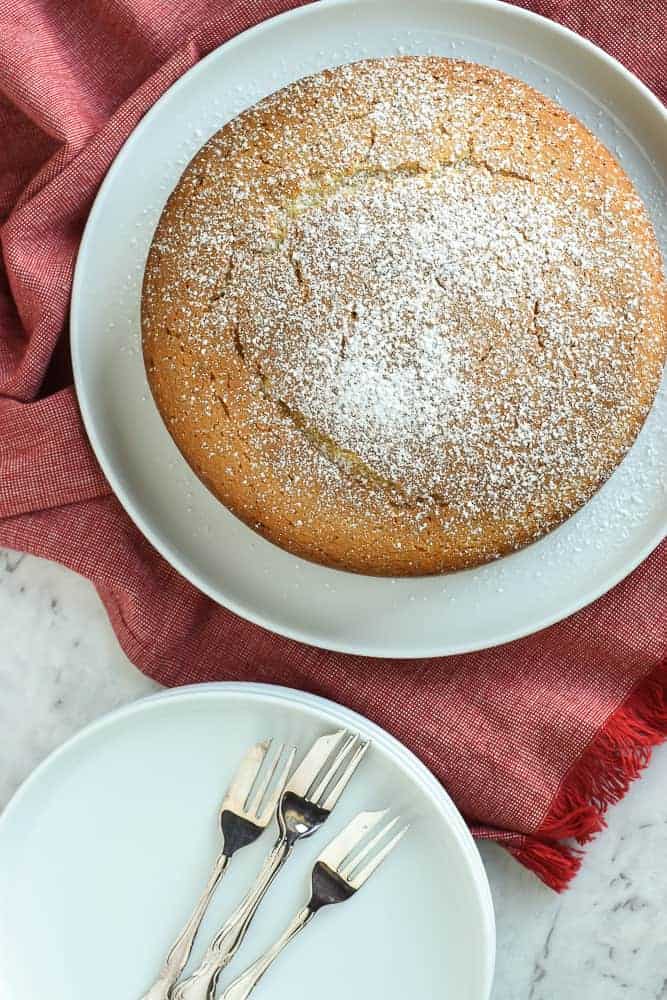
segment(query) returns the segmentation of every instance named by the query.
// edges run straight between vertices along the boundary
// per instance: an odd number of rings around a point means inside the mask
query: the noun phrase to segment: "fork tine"
[[[269,792],[266,797],[262,811],[258,818],[258,825],[263,826],[268,825],[277,806],[278,800],[282,793],[293,764],[297,749],[294,745],[288,752],[283,766],[274,781]]]
[[[292,776],[287,786],[287,791],[304,796],[324,765],[346,734],[345,730],[339,731],[319,738],[312,746]]]
[[[227,809],[238,812],[242,811],[253,784],[273,741],[271,739],[258,742],[244,756],[229,786],[222,804],[221,810]]]
[[[246,801],[246,811],[250,816],[258,814],[265,794],[276,770],[284,749],[284,743],[280,743],[271,763],[267,765],[269,758],[268,751],[265,757],[262,766],[258,771],[256,779],[251,788]]]
[[[247,810],[252,815],[258,815],[267,790],[272,781],[276,772],[285,748],[285,744],[281,743],[278,748],[270,766],[265,766],[269,756],[267,752],[263,767],[262,767],[252,788],[252,794],[248,796]]]
[[[309,800],[318,803],[323,796],[327,786],[335,776],[340,766],[349,752],[357,741],[359,737],[353,733],[347,733],[331,762],[322,768],[314,780],[306,795]]]
[[[338,870],[340,865],[349,855],[355,847],[387,814],[388,810],[371,812],[363,812],[357,815],[329,844],[317,859],[334,871]]]
[[[369,859],[362,869],[353,873],[352,877],[348,881],[356,888],[360,888],[392,851],[408,831],[410,825],[406,825],[379,851]]]
[[[369,840],[368,840],[358,852],[354,848],[340,865],[338,871],[341,876],[347,880],[352,871],[358,869],[361,864],[376,847],[396,825],[399,821],[399,817],[395,817],[381,829]]]
[[[317,803],[324,809],[330,812],[334,807],[355,771],[365,753],[370,745],[370,741],[363,741],[356,748],[345,768],[336,782],[329,790],[324,801]]]

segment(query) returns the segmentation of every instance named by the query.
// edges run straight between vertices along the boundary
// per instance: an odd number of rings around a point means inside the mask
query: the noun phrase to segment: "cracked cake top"
[[[666,352],[665,297],[660,257],[645,209],[624,172],[603,146],[571,115],[523,83],[492,69],[436,57],[407,57],[359,62],[304,79],[271,96],[223,127],[192,160],[166,206],[148,256],[142,304],[144,351],[150,386],[172,436],[195,471],[220,499],[247,523],[290,551],[327,564],[367,573],[424,574],[478,564],[531,542],[578,509],[609,476],[633,441],[654,398]]]

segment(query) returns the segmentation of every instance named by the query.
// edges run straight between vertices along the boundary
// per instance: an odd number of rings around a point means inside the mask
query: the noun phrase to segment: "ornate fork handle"
[[[189,919],[174,942],[166,958],[155,983],[143,996],[140,1000],[167,1000],[189,957],[195,937],[213,894],[229,863],[230,857],[222,852],[217,858],[206,886]]]
[[[290,854],[292,846],[286,835],[281,834],[276,842],[252,888],[210,944],[199,967],[186,979],[174,989],[171,995],[172,1000],[212,1000],[215,994],[218,979],[222,971],[235,955],[243,940],[254,915],[267,890]]]
[[[278,955],[286,946],[307,924],[317,912],[308,905],[300,910],[283,933],[272,946],[243,972],[227,987],[222,995],[221,1000],[246,1000],[269,967]]]

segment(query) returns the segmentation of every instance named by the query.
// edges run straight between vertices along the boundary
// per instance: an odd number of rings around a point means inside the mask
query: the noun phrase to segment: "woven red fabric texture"
[[[303,688],[344,703],[385,726],[420,756],[445,785],[479,836],[496,838],[556,889],[564,887],[580,863],[567,838],[587,839],[602,826],[605,807],[620,796],[648,759],[649,748],[667,735],[667,542],[615,590],[579,614],[530,638],[478,654],[413,662],[362,659],[315,650],[267,633],[213,604],[170,568],[138,532],[112,494],[85,438],[71,381],[66,323],[73,270],[82,228],[100,182],[126,137],[158,97],[202,56],[243,29],[299,3],[270,0],[204,2],[200,0],[87,0],[83,2],[8,0],[0,13],[0,228],[4,265],[0,272],[0,544],[55,559],[93,580],[124,649],[137,666],[166,685],[218,679],[260,680]],[[520,3],[589,37],[622,61],[663,99],[667,99],[667,8],[663,2],[537,0]]]

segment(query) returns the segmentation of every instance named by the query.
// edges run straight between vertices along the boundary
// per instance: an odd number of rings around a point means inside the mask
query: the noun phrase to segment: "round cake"
[[[142,306],[143,347],[149,383],[166,426],[191,467],[223,504],[268,539],[298,555],[337,568],[370,574],[416,576],[482,564],[536,540],[584,505],[618,465],[643,425],[659,383],[667,349],[663,266],[648,215],[626,174],[599,141],[565,110],[520,81],[486,67],[433,56],[361,61],[300,80],[241,114],[210,139],[186,169],[161,216],[146,265]]]

